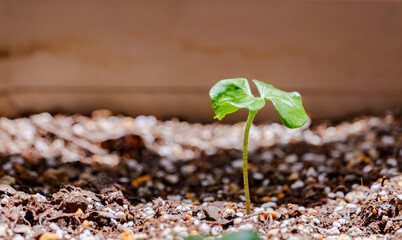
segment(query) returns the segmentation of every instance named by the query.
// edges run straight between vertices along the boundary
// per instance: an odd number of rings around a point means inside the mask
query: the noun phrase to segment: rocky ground
[[[126,117],[113,116],[106,110],[95,111],[91,117],[42,114],[16,119],[0,118],[0,239],[125,239],[184,239],[191,236],[211,236],[207,239],[221,238],[223,234],[249,230],[257,232],[262,239],[402,239],[402,111],[398,109],[376,116],[365,116],[336,124],[325,122],[291,130],[277,124],[252,126],[250,134],[249,174],[253,206],[251,215],[246,215],[243,196],[241,151],[244,123],[232,125],[214,124],[210,125],[192,124],[175,120],[162,122],[151,116]]]

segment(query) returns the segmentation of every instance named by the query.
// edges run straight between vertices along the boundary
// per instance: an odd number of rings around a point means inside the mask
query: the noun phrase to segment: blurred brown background
[[[108,1],[104,0],[88,1],[36,1],[0,0],[0,115],[15,116],[21,113],[43,111],[88,113],[98,108],[106,108],[120,113],[154,115],[163,118],[175,116],[192,121],[214,121],[208,94],[209,88],[220,79],[235,77],[255,78],[286,90],[296,90],[302,94],[306,109],[313,119],[331,118],[338,119],[354,114],[367,113],[379,113],[402,103],[402,1],[310,1],[240,0]],[[257,114],[257,120],[278,120],[272,106]],[[227,121],[245,121],[244,113],[227,117]]]

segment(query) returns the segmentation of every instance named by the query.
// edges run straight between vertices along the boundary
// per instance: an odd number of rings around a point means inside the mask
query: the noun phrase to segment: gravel
[[[36,239],[53,234],[62,239],[124,239],[178,239],[201,234],[209,234],[219,237],[223,234],[244,230],[256,230],[263,239],[365,239],[368,235],[372,239],[399,239],[402,214],[398,209],[402,209],[402,128],[401,111],[397,110],[380,116],[365,116],[336,124],[324,123],[304,126],[300,129],[290,130],[278,124],[254,125],[250,133],[249,173],[252,202],[252,215],[246,215],[242,182],[242,138],[244,122],[232,125],[212,124],[192,124],[174,119],[162,122],[151,116],[126,117],[113,115],[103,111],[94,113],[92,117],[42,114],[16,119],[0,118],[0,239]]]

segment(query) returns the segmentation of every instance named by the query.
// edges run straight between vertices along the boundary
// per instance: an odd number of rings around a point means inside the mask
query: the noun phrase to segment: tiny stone
[[[343,234],[339,235],[336,239],[337,240],[352,240],[352,238],[345,234]]]
[[[125,217],[125,214],[122,212],[117,212],[115,216],[116,218],[120,219]]]
[[[234,160],[231,165],[232,165],[233,168],[242,168],[243,166],[243,160],[241,159],[236,159],[238,160]]]
[[[376,182],[374,183],[373,183],[370,189],[373,191],[377,191],[381,186],[381,183]]]
[[[206,202],[211,202],[215,200],[216,199],[212,196],[211,196],[204,198],[203,201]]]
[[[264,175],[258,172],[257,172],[253,174],[253,178],[256,180],[262,180],[264,177]]]
[[[201,211],[197,213],[197,217],[202,220],[203,219],[207,218],[206,217],[205,213],[202,211]]]
[[[316,218],[313,218],[312,220],[316,225],[320,224],[320,220]]]
[[[318,174],[317,173],[315,169],[313,168],[315,167],[311,167],[307,170],[306,175],[309,177],[317,177]]]
[[[387,158],[387,164],[393,167],[397,167],[398,165],[398,164],[397,160],[393,158],[389,158],[388,160]]]
[[[233,220],[233,224],[236,225],[240,224],[242,221],[242,219],[240,218],[236,218]]]
[[[36,193],[35,197],[37,202],[46,202],[46,197],[38,193]]]
[[[339,228],[340,226],[341,228],[341,224],[339,222],[335,221],[334,223],[333,221],[333,227]]]
[[[254,226],[253,224],[249,223],[250,224],[246,224],[239,226],[239,228],[237,229],[245,231],[249,231],[253,230]]]
[[[179,176],[175,175],[167,175],[166,178],[167,181],[172,184],[175,184],[179,182]]]
[[[5,205],[9,203],[9,202],[8,198],[4,197],[1,201],[0,203],[3,205]]]
[[[342,211],[344,207],[343,206],[339,206],[337,207],[336,207],[334,211],[337,212],[341,211],[341,209]]]
[[[259,207],[255,207],[254,212],[256,213],[260,213],[264,211],[264,208]]]
[[[92,235],[90,231],[86,229],[83,233],[79,235],[79,240],[95,240],[96,238]]]
[[[210,226],[208,224],[204,223],[202,223],[199,229],[201,233],[206,235],[210,234]]]
[[[182,174],[185,176],[189,175],[195,172],[196,170],[196,166],[194,165],[186,165],[182,167],[181,170]]]
[[[304,187],[304,182],[300,180],[299,180],[295,182],[291,185],[291,189],[296,189]]]
[[[223,226],[216,225],[214,226],[213,226],[211,230],[211,234],[216,236],[217,235],[223,230],[222,227]]]
[[[242,212],[238,212],[237,211],[236,216],[241,217],[245,216],[244,215]]]
[[[174,227],[173,230],[175,233],[180,233],[188,230],[186,229],[188,228],[181,226],[178,225]]]
[[[341,225],[345,225],[346,224],[346,220],[344,219],[338,219],[338,221]]]
[[[336,193],[336,197],[340,198],[344,198],[345,196],[343,192],[339,191],[337,192]]]
[[[380,191],[378,194],[382,196],[388,195],[387,194],[387,192],[385,191]]]
[[[381,140],[384,145],[393,145],[395,143],[395,139],[391,136],[383,136]]]
[[[277,206],[278,205],[274,202],[267,202],[263,204],[262,203],[261,208],[267,209],[265,208],[276,208]]]
[[[338,228],[337,227],[333,227],[333,228],[327,230],[327,234],[330,235],[336,235],[340,234],[340,232]]]
[[[284,159],[286,163],[293,163],[297,162],[298,158],[299,157],[295,154],[290,154],[292,155],[289,155]]]
[[[336,194],[332,192],[331,192],[326,195],[330,198],[335,198],[336,196]]]
[[[149,239],[148,235],[145,233],[137,233],[133,235],[134,239],[138,240],[143,239]]]
[[[367,165],[361,170],[365,173],[369,173],[372,169],[372,166],[371,165]]]
[[[230,208],[226,208],[222,215],[223,218],[234,217],[236,213],[234,209]]]
[[[25,238],[19,234],[17,234],[11,239],[14,240],[25,240]]]

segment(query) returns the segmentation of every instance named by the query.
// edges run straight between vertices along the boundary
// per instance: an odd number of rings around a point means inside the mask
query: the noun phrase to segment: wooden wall
[[[264,81],[286,90],[295,90],[301,93],[307,110],[313,119],[331,118],[336,119],[359,113],[377,113],[402,104],[402,1],[362,1],[236,0],[190,0],[108,1],[104,0],[68,1],[44,1],[1,0],[0,5],[0,115],[13,116],[27,112],[53,111],[89,113],[96,108],[107,108],[117,112],[135,115],[139,114],[156,115],[161,118],[176,116],[192,121],[213,121],[208,90],[220,78],[243,77]],[[269,107],[257,115],[257,120],[277,120],[273,108]],[[244,113],[228,117],[228,121],[245,120]]]

